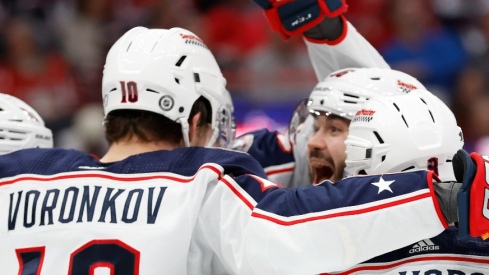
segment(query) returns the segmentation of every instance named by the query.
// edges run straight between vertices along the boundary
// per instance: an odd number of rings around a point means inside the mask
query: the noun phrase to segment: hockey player
[[[345,142],[347,158],[345,171],[348,176],[417,170],[422,169],[433,171],[443,182],[456,182],[452,166],[452,159],[459,149],[462,149],[464,143],[462,131],[457,125],[456,119],[450,109],[436,96],[425,90],[417,89],[408,94],[389,97],[382,96],[370,100],[361,106],[361,110],[355,114],[350,125],[348,137]]]
[[[414,78],[401,72],[392,70],[379,54],[356,30],[341,14],[347,10],[343,2],[334,0],[308,1],[269,1],[253,0],[266,10],[266,14],[273,29],[285,37],[298,34],[303,35],[319,83],[310,96],[322,96],[323,103],[317,111],[327,108],[329,113],[337,114],[343,117],[342,105],[346,103],[348,109],[354,113],[360,106],[359,102],[374,96],[384,94],[397,94],[406,93],[415,88],[425,88],[422,84]],[[307,100],[297,107],[292,117],[288,132],[284,135],[275,131],[264,129],[246,134],[237,139],[232,148],[238,150],[247,152],[257,159],[264,168],[269,179],[285,187],[298,186],[306,186],[311,182],[317,183],[324,179],[337,180],[343,177],[344,157],[344,146],[340,140],[336,151],[340,155],[333,174],[329,171],[322,171],[331,168],[328,159],[315,157],[317,161],[309,164],[307,143],[313,135],[313,117],[307,115]],[[279,7],[288,9],[290,18],[300,18],[303,11],[311,11],[320,6],[322,12],[316,11],[318,16],[311,24],[307,24],[291,32],[280,27],[285,21],[280,21],[275,13],[279,12]],[[326,151],[319,156],[329,156],[330,152],[324,148],[326,142],[319,143],[317,139],[310,150],[316,156],[321,150]],[[334,12],[324,12],[324,3],[337,7]],[[328,97],[329,91],[323,89],[330,89],[332,98],[335,102],[330,103]],[[309,177],[310,172],[313,178],[317,175],[316,171],[324,176],[314,179]],[[347,115],[345,121],[345,130],[351,115]],[[346,94],[345,103],[337,105]],[[356,97],[361,97],[360,101],[356,100],[350,101]],[[331,144],[328,148],[333,148],[337,144]],[[303,3],[308,7],[304,10]],[[362,67],[371,69],[358,69]],[[342,136],[343,141],[347,135]]]
[[[315,87],[310,96],[307,105],[314,118],[313,134],[308,142],[309,166],[312,184],[317,184],[325,180],[335,182],[343,178],[344,163],[346,159],[344,142],[347,136],[350,121],[361,108],[362,104],[371,98],[382,95],[392,95],[405,94],[416,88],[423,88],[422,84],[414,78],[404,73],[388,69],[364,68],[357,69],[352,68],[338,71],[333,73]]]
[[[28,148],[53,148],[53,140],[51,130],[45,127],[43,120],[35,110],[23,101],[15,97],[6,94],[0,93],[0,155],[6,154],[18,150]]]
[[[361,104],[370,98],[380,95],[393,95],[407,93],[412,89],[425,87],[414,78],[402,72],[390,69],[368,68],[348,68],[331,73],[324,81],[318,83],[307,100],[298,105],[292,116],[288,135],[283,135],[275,131],[264,129],[252,132],[239,137],[234,143],[233,149],[247,152],[257,159],[264,168],[269,179],[280,184],[285,187],[300,186],[306,186],[311,183],[318,183],[326,179],[336,181],[342,178],[345,158],[345,147],[343,142],[346,138],[349,122],[356,112],[360,110]],[[342,125],[335,125],[335,139],[328,139],[332,129],[325,129],[332,125],[325,122],[330,121],[334,118],[339,118],[334,121]],[[308,141],[309,143],[309,155],[313,154],[315,159],[310,163],[310,170],[308,160]],[[335,162],[331,163],[331,156],[334,156]],[[324,131],[319,131],[322,123]],[[308,181],[308,174],[313,175]],[[313,130],[313,122],[317,131]],[[313,116],[308,115],[311,111]],[[341,127],[342,133],[338,132]]]
[[[0,157],[0,266],[4,274],[95,274],[101,271],[112,274],[309,274],[342,270],[373,257],[438,234],[447,227],[445,217],[454,214],[438,212],[439,206],[448,203],[449,197],[437,198],[430,190],[439,188],[432,180],[432,173],[424,171],[383,176],[385,180],[403,182],[402,187],[378,195],[378,176],[345,179],[335,185],[325,184],[306,188],[284,189],[267,180],[258,162],[246,154],[228,150],[200,147],[213,144],[226,136],[232,122],[225,82],[214,58],[201,39],[191,32],[178,28],[165,30],[137,27],[124,34],[109,50],[104,70],[102,95],[104,104],[106,134],[110,147],[106,155],[99,160],[86,153],[61,149],[31,149],[19,151]],[[471,210],[470,221],[477,222],[482,218],[480,212]]]
[[[452,158],[463,145],[462,131],[457,125],[454,115],[444,103],[427,91],[417,89],[406,95],[387,97],[377,97],[364,104],[361,111],[357,113],[351,123],[346,144],[347,150],[346,171],[348,176],[367,174],[381,174],[393,172],[426,169],[433,171],[450,191],[456,180],[452,166]],[[458,230],[453,224],[439,235],[410,245],[398,250],[380,256],[337,274],[487,274],[489,270],[489,243],[477,238],[457,239]],[[389,192],[395,183],[387,182],[382,192]],[[441,207],[453,207],[448,204]],[[450,196],[457,196],[453,192]],[[455,217],[448,217],[452,221]]]

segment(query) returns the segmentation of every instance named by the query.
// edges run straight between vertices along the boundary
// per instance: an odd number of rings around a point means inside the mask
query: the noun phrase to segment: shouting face
[[[328,115],[323,113],[314,117],[314,134],[308,143],[309,165],[309,170],[312,181],[312,184],[317,184],[325,180],[329,180],[335,182],[343,178],[343,173],[345,166],[346,153],[345,152],[346,148],[344,142],[347,137],[350,120],[332,114]]]

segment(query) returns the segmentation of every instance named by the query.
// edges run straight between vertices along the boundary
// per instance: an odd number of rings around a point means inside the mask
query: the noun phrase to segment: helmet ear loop
[[[371,170],[372,160],[372,147],[365,147],[357,146],[359,147],[363,149],[364,149],[365,155],[363,159],[355,160],[349,160],[348,157],[345,161],[346,167],[344,171],[343,170],[344,176],[343,174],[344,177],[349,176],[365,175],[367,174],[367,170]]]

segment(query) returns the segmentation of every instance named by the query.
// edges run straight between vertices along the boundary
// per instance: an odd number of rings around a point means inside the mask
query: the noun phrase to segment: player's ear
[[[200,121],[201,113],[202,112],[197,112],[189,121],[189,142],[192,143],[192,141],[196,138],[197,134],[197,130],[198,122]]]

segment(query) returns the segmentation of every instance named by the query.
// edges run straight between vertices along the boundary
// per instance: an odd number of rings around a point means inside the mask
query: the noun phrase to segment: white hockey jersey
[[[279,188],[273,183],[264,179],[265,175],[259,164],[247,154],[220,149],[198,148],[181,148],[170,151],[158,151],[132,156],[120,162],[105,164],[87,154],[72,150],[54,149],[28,149],[0,156],[0,262],[1,274],[40,275],[63,274],[142,274],[313,274],[343,270],[375,256],[439,234],[446,226],[432,191],[432,173],[423,171],[352,178],[345,179],[334,185],[327,183],[323,185],[289,189]],[[378,182],[388,182],[388,188]]]

